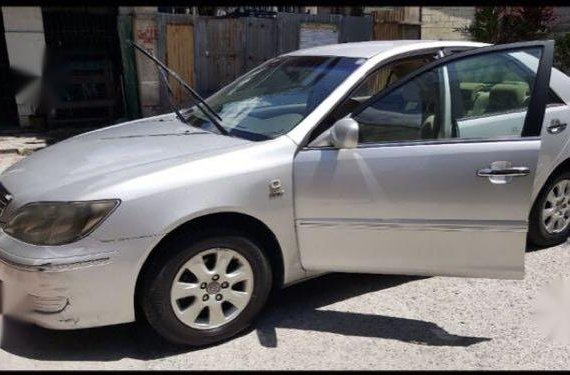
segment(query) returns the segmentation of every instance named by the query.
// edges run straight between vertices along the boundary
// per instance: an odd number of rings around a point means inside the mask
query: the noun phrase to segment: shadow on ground
[[[467,346],[491,339],[485,338],[456,336],[447,332],[432,322],[378,315],[334,311],[316,310],[333,303],[371,292],[375,292],[422,279],[417,277],[347,274],[330,274],[288,288],[278,292],[274,295],[258,323],[243,334],[256,331],[261,346],[272,348],[278,346],[278,336],[275,328],[285,328],[336,333],[343,335],[383,338],[418,344],[437,346]],[[69,331],[53,331],[4,319],[1,349],[12,354],[37,360],[64,361],[111,361],[127,358],[144,360],[161,358],[207,348],[193,349],[177,347],[163,341],[146,327],[140,324],[128,324],[99,328]]]
[[[467,346],[489,340],[488,338],[456,336],[447,332],[435,323],[418,320],[373,314],[367,314],[318,309],[340,301],[368,293],[423,279],[426,277],[369,275],[362,274],[332,274],[300,284],[292,286],[280,292],[272,301],[267,311],[256,326],[257,335],[261,344],[266,347],[276,347],[278,342],[275,328],[287,328],[301,330],[327,332],[350,336],[374,337],[430,346]],[[381,311],[383,307],[379,306],[377,310]]]

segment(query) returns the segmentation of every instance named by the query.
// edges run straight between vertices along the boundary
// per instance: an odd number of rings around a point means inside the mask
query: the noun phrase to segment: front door
[[[359,123],[359,145],[352,149],[337,149],[333,147],[304,147],[295,158],[294,171],[296,223],[302,263],[307,270],[508,278],[521,278],[524,274],[524,256],[528,214],[531,202],[531,195],[541,143],[540,136],[551,69],[553,42],[530,42],[479,48],[445,57],[420,69],[369,99],[350,115]]]

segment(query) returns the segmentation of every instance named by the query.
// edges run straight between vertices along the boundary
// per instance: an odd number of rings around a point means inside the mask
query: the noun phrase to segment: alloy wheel
[[[541,222],[547,233],[552,234],[556,234],[565,230],[570,223],[570,180],[564,179],[554,185],[547,195],[543,206]]]
[[[250,263],[236,251],[225,248],[213,248],[201,252],[190,259],[179,269],[172,283],[170,295],[172,308],[180,321],[189,327],[202,330],[220,327],[234,319],[244,310],[250,301],[253,289],[254,277]]]

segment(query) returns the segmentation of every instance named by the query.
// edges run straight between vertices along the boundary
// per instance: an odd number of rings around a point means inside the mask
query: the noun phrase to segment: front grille
[[[11,195],[4,186],[0,183],[0,220],[1,222],[1,217],[4,210],[12,199]]]

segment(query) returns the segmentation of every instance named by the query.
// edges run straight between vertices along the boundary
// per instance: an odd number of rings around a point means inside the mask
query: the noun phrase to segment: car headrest
[[[484,92],[482,91],[475,94],[475,98],[473,103],[473,107],[468,113],[469,116],[478,116],[483,115],[486,111],[488,106],[489,100],[489,92]]]
[[[485,88],[485,86],[483,83],[471,82],[460,82],[460,89],[465,98],[471,100],[471,101],[475,99],[475,94]]]
[[[528,91],[528,85],[513,83],[501,83],[493,86],[490,91],[489,102],[487,112],[491,112],[515,109],[522,107]]]

